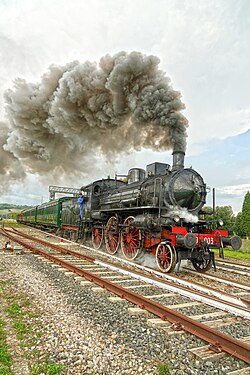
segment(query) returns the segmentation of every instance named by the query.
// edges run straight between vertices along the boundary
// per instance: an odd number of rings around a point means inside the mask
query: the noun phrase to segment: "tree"
[[[250,195],[249,190],[246,194],[243,202],[241,219],[240,226],[241,229],[244,234],[245,232],[246,237],[249,238],[250,236]]]
[[[219,220],[220,219],[222,220],[224,224],[223,225],[220,229],[224,229],[228,230],[228,231],[231,236],[234,232],[235,228],[235,220],[236,220],[234,215],[233,210],[231,206],[217,206],[216,208],[215,219]]]
[[[245,237],[246,236],[244,232],[241,228],[241,220],[242,214],[243,213],[239,212],[236,217],[235,226],[235,234],[241,237]]]

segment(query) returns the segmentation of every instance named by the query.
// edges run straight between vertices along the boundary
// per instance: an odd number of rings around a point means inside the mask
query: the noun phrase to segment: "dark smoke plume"
[[[185,107],[180,99],[180,93],[173,90],[169,78],[158,68],[159,60],[156,56],[147,56],[137,52],[128,53],[121,52],[113,56],[107,55],[101,58],[99,65],[88,61],[83,63],[75,62],[70,63],[65,66],[50,66],[49,70],[42,78],[40,83],[29,83],[22,79],[15,79],[14,88],[5,91],[6,109],[10,125],[9,133],[6,139],[5,152],[20,160],[26,171],[45,175],[49,172],[72,173],[79,171],[84,175],[93,167],[93,160],[97,154],[112,160],[124,152],[146,148],[159,151],[168,149],[185,151],[186,145],[186,130],[188,122],[181,112]]]

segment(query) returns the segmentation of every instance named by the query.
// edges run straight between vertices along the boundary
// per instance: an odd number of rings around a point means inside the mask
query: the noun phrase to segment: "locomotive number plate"
[[[203,240],[206,240],[207,243],[211,245],[212,245],[216,242],[215,241],[214,237],[204,237]]]

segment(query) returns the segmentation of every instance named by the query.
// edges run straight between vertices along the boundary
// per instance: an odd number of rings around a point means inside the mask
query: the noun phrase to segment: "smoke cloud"
[[[1,122],[0,123],[0,179],[0,195],[6,191],[10,190],[13,183],[23,180],[25,176],[25,172],[19,160],[10,152],[4,150],[4,144],[6,143],[8,136],[8,128],[5,123]]]
[[[87,61],[83,63],[76,61],[63,66],[50,66],[48,72],[43,75],[40,83],[29,83],[23,79],[17,78],[14,83],[14,87],[5,92],[6,109],[9,121],[8,134],[4,134],[2,143],[6,145],[1,148],[1,154],[6,154],[3,159],[5,164],[0,172],[4,172],[8,164],[12,159],[14,168],[21,163],[22,168],[18,171],[36,173],[45,177],[48,173],[73,175],[77,172],[84,176],[92,169],[95,161],[95,156],[102,156],[108,160],[115,160],[121,153],[146,148],[159,151],[169,149],[185,151],[186,145],[186,131],[188,122],[181,112],[184,108],[180,93],[172,89],[170,80],[158,66],[160,61],[157,57],[144,55],[138,52],[127,53],[121,52],[113,56],[107,55],[101,58],[99,64]]]

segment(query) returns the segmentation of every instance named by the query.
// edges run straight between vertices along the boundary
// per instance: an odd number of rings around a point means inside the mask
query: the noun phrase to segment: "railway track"
[[[245,276],[250,277],[250,267],[249,265],[237,264],[227,261],[217,260],[217,268],[220,270],[224,271],[228,271],[232,273],[234,273]]]
[[[84,278],[87,282],[95,283],[98,287],[116,294],[120,300],[127,300],[140,307],[140,309],[149,311],[158,317],[163,325],[168,321],[174,325],[177,330],[184,330],[193,334],[210,343],[211,348],[215,351],[219,352],[224,351],[239,358],[247,363],[250,363],[250,346],[242,340],[238,340],[210,327],[224,325],[221,322],[204,321],[213,317],[227,316],[228,313],[243,317],[246,321],[250,319],[249,304],[249,300],[243,298],[235,297],[183,280],[175,278],[170,275],[163,275],[173,280],[163,280],[155,275],[146,276],[141,272],[137,272],[127,269],[115,266],[107,262],[102,261],[42,240],[35,239],[16,231],[1,231],[1,234],[7,236],[10,240],[18,243],[35,253],[79,276]],[[175,311],[191,306],[193,310],[193,307],[205,303],[209,306],[218,310],[204,314],[196,314],[191,317]],[[228,316],[224,324],[234,324],[238,319]],[[168,304],[168,297],[175,297],[179,298],[179,303]],[[187,298],[197,302],[186,302]],[[39,248],[34,246],[34,242],[39,244]],[[150,287],[150,294],[147,293],[147,287]],[[165,303],[159,301],[166,299]],[[184,299],[184,303],[178,296]],[[227,311],[228,312],[220,311],[218,309]],[[249,338],[244,338],[248,342]]]
[[[183,278],[160,272],[133,263],[133,267],[138,268],[143,271],[149,272],[152,276],[163,278],[171,283],[165,283],[165,289],[175,290],[177,289],[180,294],[184,296],[193,298],[216,307],[225,309],[227,305],[229,313],[230,312],[248,319],[249,315],[250,301],[247,299],[227,293],[219,291],[213,288],[204,286],[203,284],[199,284],[189,280],[183,280]],[[119,272],[125,274],[127,273],[128,269],[114,267],[113,264],[101,262],[93,257],[86,257],[93,263],[102,265],[107,268],[115,270],[115,272]],[[237,283],[232,280],[218,278],[218,281],[231,283],[231,286],[240,289],[246,290],[246,292],[250,292],[250,284]],[[77,257],[81,257],[80,253],[68,250],[67,253]],[[142,280],[142,274],[134,274],[134,277]],[[150,283],[158,282],[162,281],[156,278]],[[241,309],[246,311],[237,310],[237,305]],[[24,237],[23,233],[15,232]],[[131,262],[125,261],[127,264],[131,265]],[[41,243],[49,244],[42,240]],[[180,284],[180,288],[176,286]],[[211,298],[206,298],[207,295]],[[197,295],[193,292],[196,291]],[[57,249],[56,245],[54,249]],[[110,257],[114,259],[114,256]]]
[[[189,268],[190,267],[182,266],[181,269],[183,271],[187,271],[188,272],[178,274],[179,276],[171,274],[165,274],[157,270],[157,269],[142,265],[110,254],[104,251],[95,249],[90,246],[84,245],[62,238],[63,244],[65,245],[69,245],[73,247],[84,249],[88,251],[92,254],[96,254],[97,256],[102,258],[106,260],[107,258],[111,260],[112,263],[118,262],[120,264],[130,267],[139,269],[160,277],[176,281],[177,283],[182,281],[184,279],[188,281],[192,278],[193,283],[194,278],[198,280],[202,281],[202,285],[207,284],[209,279],[211,280],[211,287],[216,282],[219,289],[225,291],[232,289],[232,293],[245,294],[249,300],[250,298],[250,289],[249,278],[241,275],[231,278],[228,277],[228,273],[222,272],[222,275],[220,272],[212,273],[201,273]],[[51,234],[49,236],[58,240],[58,236]],[[234,263],[226,261],[233,267]],[[44,234],[44,232],[37,230],[38,233]]]

